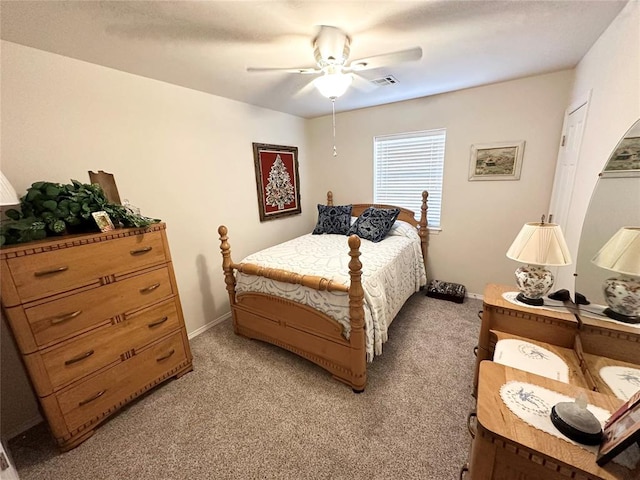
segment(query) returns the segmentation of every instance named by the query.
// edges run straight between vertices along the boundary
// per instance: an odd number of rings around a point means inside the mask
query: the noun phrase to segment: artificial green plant
[[[105,193],[98,184],[84,184],[72,179],[70,184],[62,184],[42,181],[33,183],[21,200],[21,210],[11,209],[5,213],[9,220],[3,221],[0,227],[0,245],[27,242],[42,239],[48,236],[69,233],[91,232],[99,230],[92,216],[92,212],[105,211],[115,225],[126,227],[145,227],[160,220],[145,217],[124,206],[108,202]]]

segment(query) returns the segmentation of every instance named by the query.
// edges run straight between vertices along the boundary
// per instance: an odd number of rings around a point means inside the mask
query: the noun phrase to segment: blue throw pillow
[[[390,209],[385,209],[369,207],[360,215],[348,231],[348,235],[355,234],[361,238],[369,240],[376,243],[384,239],[392,227],[400,212],[398,208]]]
[[[312,233],[313,234],[339,234],[346,235],[349,230],[350,225],[352,205],[346,205],[330,206],[318,204],[318,219],[317,224]]]

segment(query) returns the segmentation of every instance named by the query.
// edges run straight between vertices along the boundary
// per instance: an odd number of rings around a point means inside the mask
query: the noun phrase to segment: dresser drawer
[[[72,431],[120,405],[124,399],[129,398],[157,378],[177,367],[181,363],[186,361],[186,354],[182,331],[178,332],[157,342],[129,359],[89,379],[75,385],[69,389],[57,394],[58,403],[68,429]]]
[[[145,305],[155,303],[175,293],[172,288],[168,267],[165,266],[148,272],[62,298],[40,305],[24,309],[36,343],[40,346],[72,336],[132,310],[137,310]]]
[[[51,386],[55,390],[75,380],[94,372],[107,365],[120,361],[134,350],[141,348],[179,328],[180,326],[175,300],[172,299],[130,316],[126,316],[125,320],[100,329],[87,335],[83,335],[58,347],[52,348],[42,355],[42,361],[47,372]],[[36,384],[36,389],[40,395],[53,393],[50,391],[41,391]]]
[[[129,236],[117,239],[42,252],[7,259],[7,264],[14,284],[22,303],[31,301],[82,286],[99,282],[100,278],[119,273],[132,271],[167,261],[161,232],[151,232],[133,236]]]

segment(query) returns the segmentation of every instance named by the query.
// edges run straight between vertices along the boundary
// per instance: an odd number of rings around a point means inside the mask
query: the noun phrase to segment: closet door
[[[579,156],[587,109],[587,103],[583,103],[568,114],[565,124],[556,170],[549,212],[552,217],[553,223],[557,223],[562,228],[563,232],[566,231],[567,218],[574,186],[575,177]]]
[[[552,222],[559,225],[565,235],[572,259],[573,265],[561,268],[555,267],[550,268],[555,278],[554,289],[566,288],[573,294],[575,287],[575,283],[573,275],[575,271],[575,261],[577,257],[577,242],[572,242],[570,232],[567,231],[568,217],[573,196],[575,178],[579,160],[580,151],[588,107],[588,97],[568,108],[565,118],[561,144],[559,152],[548,214],[552,218]]]

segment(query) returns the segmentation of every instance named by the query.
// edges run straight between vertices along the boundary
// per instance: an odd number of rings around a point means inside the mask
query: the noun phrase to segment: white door
[[[575,177],[584,128],[587,108],[586,101],[568,113],[565,123],[558,159],[550,204],[549,213],[552,217],[552,221],[560,226],[565,233],[568,213],[573,190]]]
[[[567,233],[568,214],[572,197],[580,150],[588,106],[588,97],[568,109],[565,116],[561,145],[559,151],[548,215],[553,223],[560,225],[563,233]],[[555,278],[554,290],[564,288],[569,289],[573,298],[574,282],[573,277],[574,267],[552,267],[550,269]],[[576,252],[571,252],[572,258],[576,258]]]

